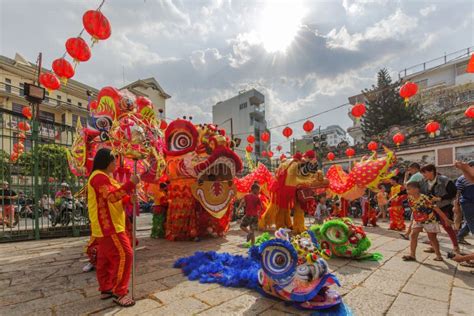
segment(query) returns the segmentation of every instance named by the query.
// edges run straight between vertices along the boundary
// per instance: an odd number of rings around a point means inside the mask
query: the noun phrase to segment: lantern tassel
[[[66,86],[68,81],[68,78],[64,77],[61,77],[60,80],[64,86]]]
[[[430,133],[429,137],[430,136],[432,138],[436,137],[435,136],[435,133]]]
[[[409,99],[407,96],[405,99],[404,97],[404,102],[406,107],[408,107],[409,103]]]

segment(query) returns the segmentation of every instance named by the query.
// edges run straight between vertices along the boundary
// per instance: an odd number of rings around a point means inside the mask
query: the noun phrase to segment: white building
[[[347,134],[346,132],[341,126],[337,125],[330,125],[326,127],[327,128],[313,130],[313,132],[308,135],[303,136],[303,138],[312,138],[315,136],[322,135],[326,135],[326,140],[327,144],[329,147],[333,146],[337,146],[340,142],[345,141],[347,141]]]
[[[213,123],[226,130],[227,135],[231,135],[232,139],[241,139],[241,144],[235,150],[243,159],[245,155],[245,148],[247,145],[247,136],[251,135],[255,136],[254,150],[253,154],[259,158],[262,151],[265,150],[263,142],[260,141],[260,134],[267,130],[267,123],[265,119],[265,98],[263,94],[254,89],[246,91],[242,91],[237,95],[227,100],[216,103],[212,109],[213,119]]]
[[[465,85],[474,82],[474,75],[465,72],[471,54],[473,51],[473,47],[452,53],[405,69],[399,72],[399,77],[402,82],[412,81],[416,83],[419,89],[417,95],[413,99],[418,99],[424,104],[423,110],[430,112],[443,110],[440,104],[442,101],[437,92],[438,91]],[[347,131],[354,140],[355,144],[363,142],[363,135],[359,121],[354,118],[349,111],[349,116],[353,121],[353,126],[349,127]],[[350,104],[365,103],[366,101],[363,94],[358,94],[348,98]],[[431,100],[425,99],[428,94]]]

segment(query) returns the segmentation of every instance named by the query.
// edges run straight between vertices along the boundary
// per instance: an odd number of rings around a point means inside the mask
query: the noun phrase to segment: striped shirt
[[[466,179],[465,178],[464,176],[460,176],[457,180],[455,184],[457,189],[460,194],[460,202],[461,204],[474,203],[474,183],[473,183]]]

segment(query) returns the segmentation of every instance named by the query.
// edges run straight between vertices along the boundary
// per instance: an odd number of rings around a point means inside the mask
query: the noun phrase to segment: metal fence
[[[86,179],[76,177],[70,173],[67,162],[66,149],[72,144],[75,128],[45,120],[37,121],[38,141],[35,151],[32,132],[26,132],[25,151],[15,163],[9,158],[14,146],[19,140],[18,124],[25,120],[21,114],[1,109],[0,115],[0,242],[45,238],[86,235],[90,232],[87,209],[87,202],[81,190],[86,183]],[[16,196],[11,199],[5,196]],[[62,184],[68,184],[63,189]]]

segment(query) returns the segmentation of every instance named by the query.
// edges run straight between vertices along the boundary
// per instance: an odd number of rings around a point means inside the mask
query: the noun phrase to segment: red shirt
[[[258,216],[262,209],[262,205],[259,196],[256,195],[252,193],[250,193],[244,196],[245,206],[245,215],[252,216]]]

